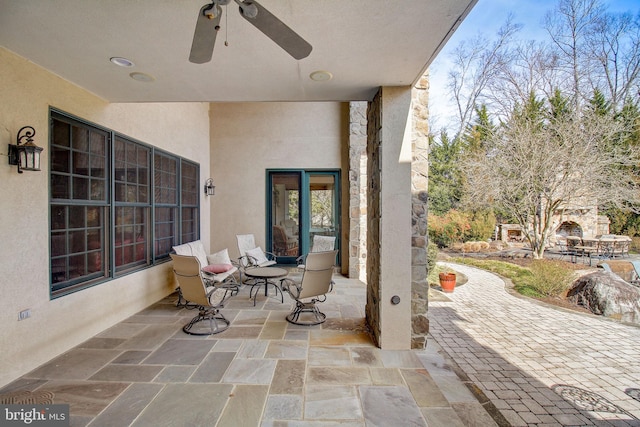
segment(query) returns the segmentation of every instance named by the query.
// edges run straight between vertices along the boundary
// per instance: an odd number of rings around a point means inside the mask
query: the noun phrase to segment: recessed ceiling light
[[[318,71],[311,72],[310,77],[313,81],[322,82],[331,80],[334,76],[329,71],[319,70]]]
[[[135,80],[141,82],[151,82],[156,81],[154,77],[148,74],[139,72],[132,72],[134,73],[130,73],[130,77]]]
[[[121,57],[114,57],[110,58],[110,60],[113,64],[124,67],[133,67],[134,63],[131,61],[125,58]]]

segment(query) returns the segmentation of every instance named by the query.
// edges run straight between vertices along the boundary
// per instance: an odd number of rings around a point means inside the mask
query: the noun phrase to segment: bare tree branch
[[[542,122],[515,115],[490,140],[488,153],[466,159],[464,167],[468,183],[467,194],[472,202],[480,206],[488,204],[506,209],[514,215],[527,236],[536,257],[542,257],[545,245],[552,231],[552,218],[558,209],[607,203],[620,206],[640,203],[638,184],[629,167],[640,161],[639,153],[614,142],[621,131],[621,124],[609,116],[587,112],[582,115],[572,114]]]

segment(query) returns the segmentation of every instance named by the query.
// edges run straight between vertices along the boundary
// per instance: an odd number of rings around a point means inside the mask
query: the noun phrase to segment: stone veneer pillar
[[[358,279],[366,283],[366,273],[367,252],[366,248],[367,216],[367,102],[350,102],[349,167],[349,239],[349,277]]]
[[[411,311],[412,335],[411,346],[415,349],[421,349],[426,347],[427,335],[429,331],[428,304],[429,286],[428,282],[427,251],[428,235],[427,231],[428,169],[429,132],[428,121],[428,76],[426,72],[412,90],[412,113],[413,117],[412,136],[412,166],[411,170],[412,214],[412,236],[411,240],[412,250],[412,298]]]
[[[370,103],[367,115],[367,179],[368,183],[367,222],[367,287],[366,320],[372,331],[377,345],[383,349],[409,349],[411,345],[411,212],[411,120],[411,89],[407,87],[382,87]]]

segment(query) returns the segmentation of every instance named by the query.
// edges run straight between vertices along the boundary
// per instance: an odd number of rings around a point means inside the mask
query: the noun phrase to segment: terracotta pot
[[[444,272],[439,274],[439,281],[443,292],[450,293],[454,292],[456,281],[456,277],[455,273],[444,273]]]

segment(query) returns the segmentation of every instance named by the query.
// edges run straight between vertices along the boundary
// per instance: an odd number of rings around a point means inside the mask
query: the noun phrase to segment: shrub
[[[428,230],[430,239],[440,247],[446,247],[458,242],[464,241],[466,234],[470,228],[468,214],[456,210],[452,210],[441,216],[433,214],[428,214]]]
[[[495,217],[492,212],[466,212],[455,210],[451,210],[443,215],[428,214],[428,225],[429,237],[433,241],[440,247],[450,247],[457,243],[468,241],[485,241],[492,236],[495,228]]]
[[[427,248],[427,266],[428,272],[434,271],[436,264],[438,253],[438,248],[436,244],[429,240]]]
[[[485,241],[493,236],[495,230],[496,218],[492,211],[478,211],[470,214],[470,228],[466,236],[467,240]]]
[[[532,277],[529,284],[537,293],[543,296],[558,296],[565,292],[572,283],[574,272],[567,269],[559,261],[541,260],[533,260],[531,267]]]

